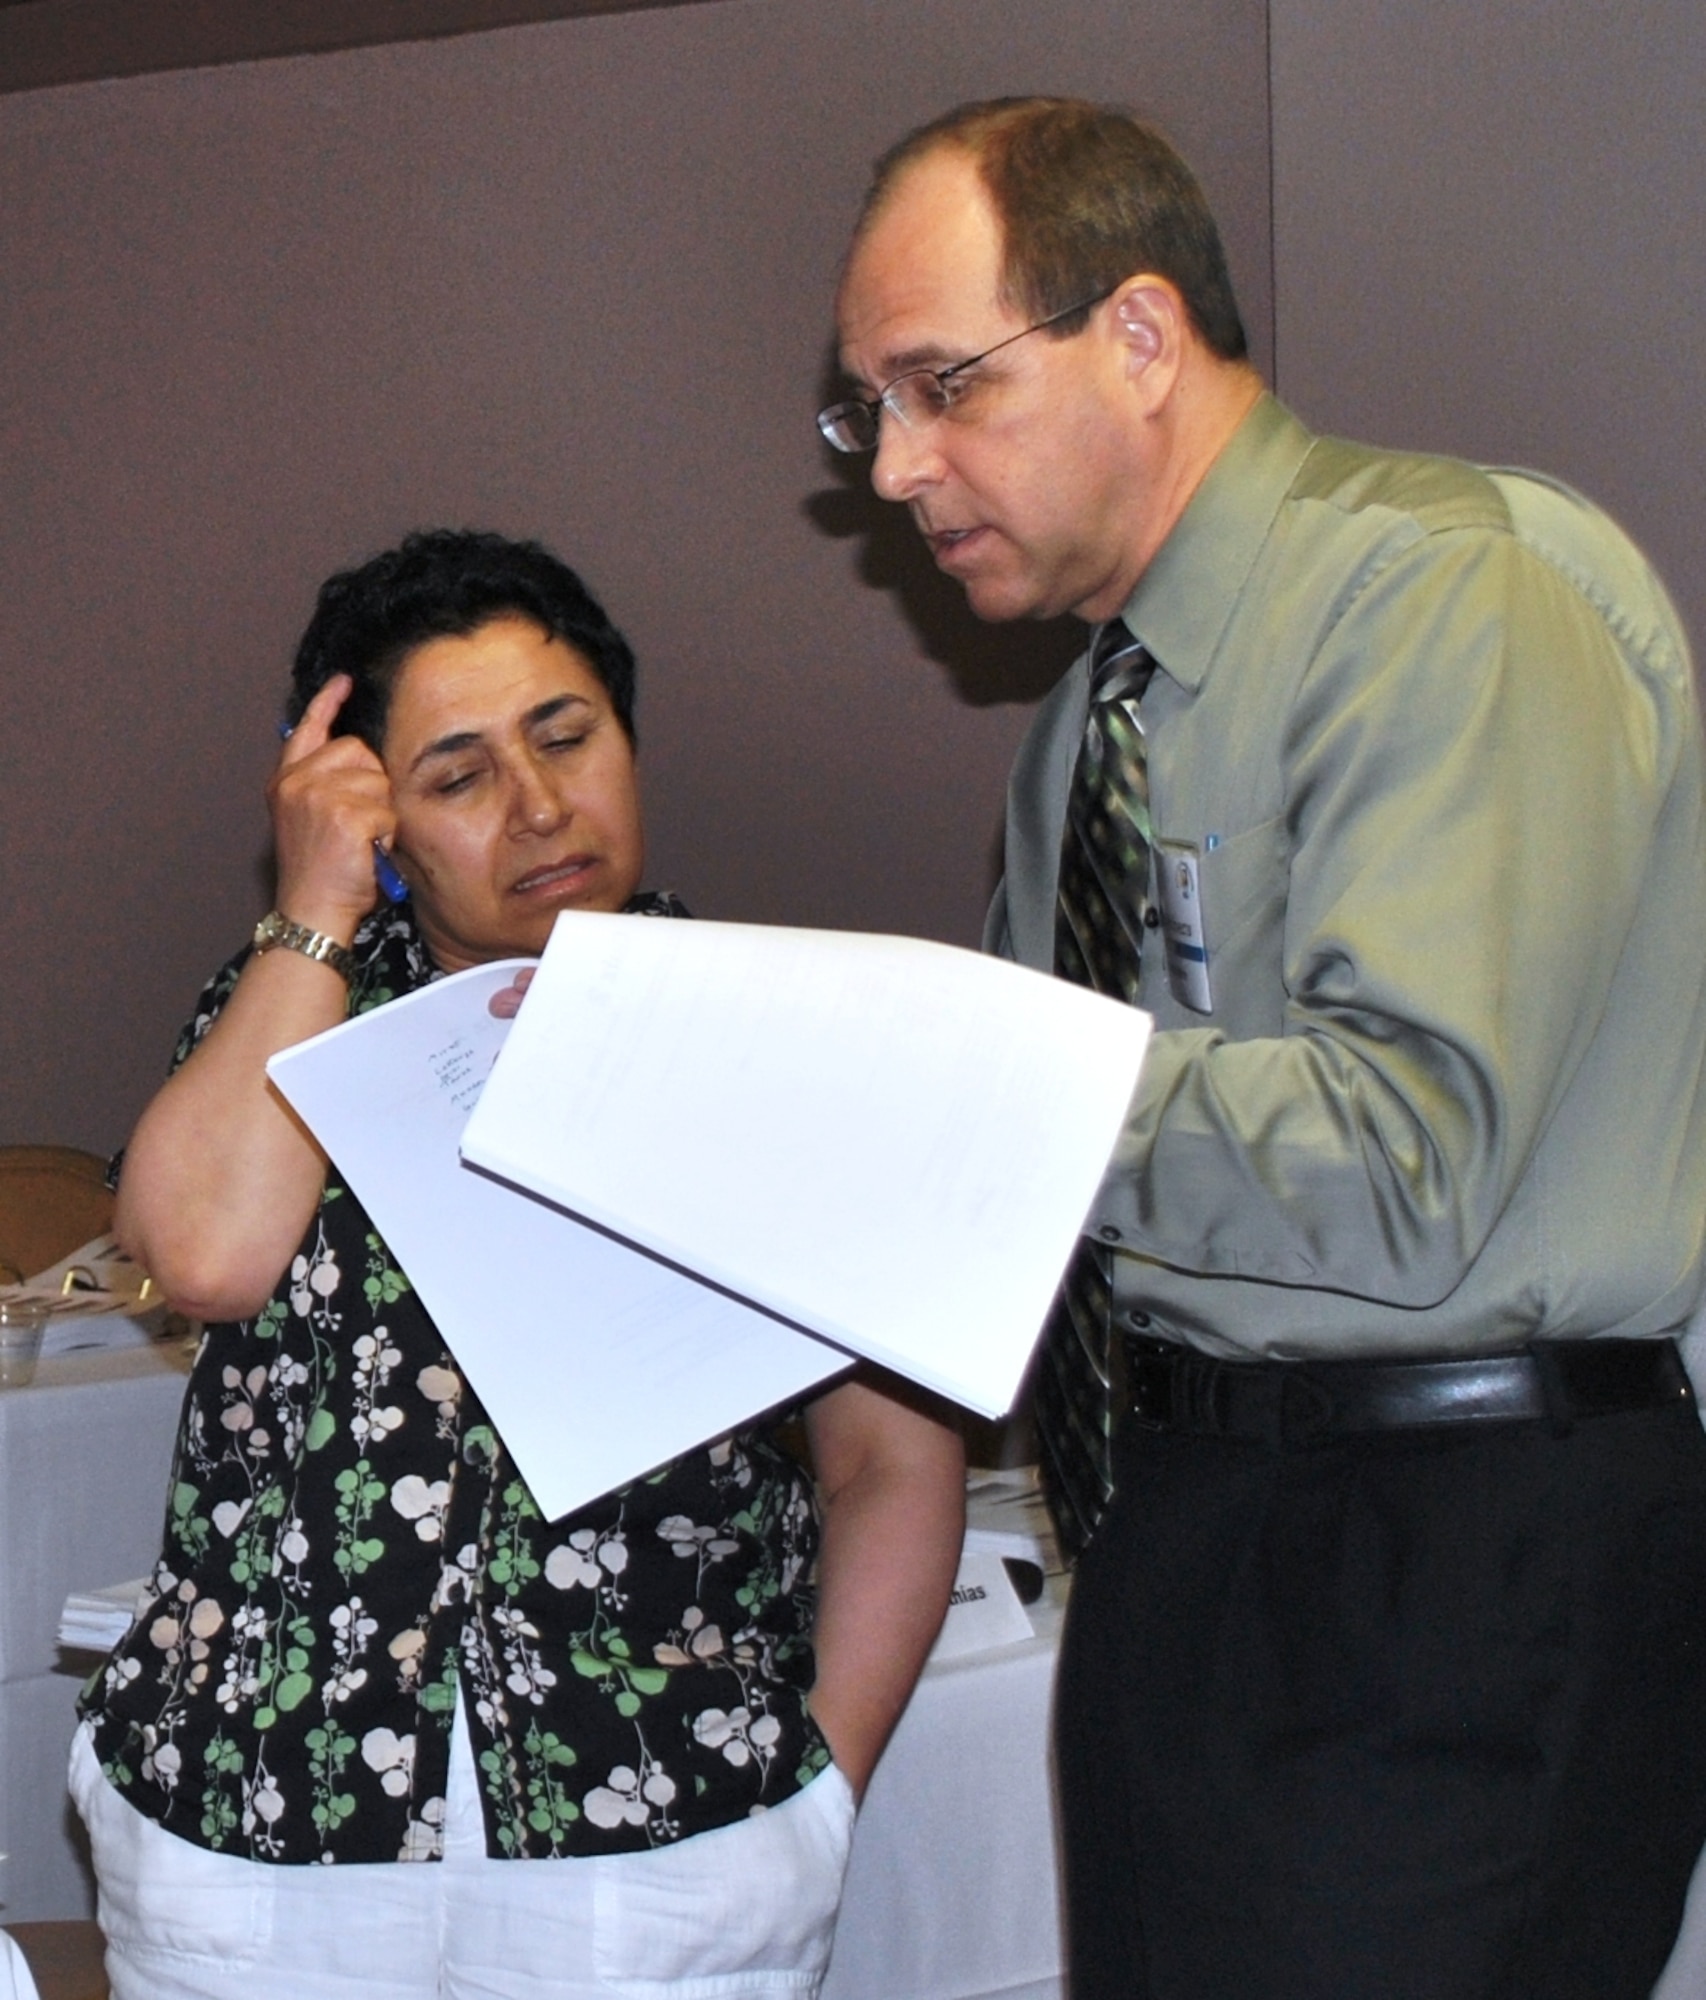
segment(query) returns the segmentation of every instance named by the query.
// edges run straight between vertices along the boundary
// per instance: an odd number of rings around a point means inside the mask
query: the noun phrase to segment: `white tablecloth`
[[[0,1852],[0,1922],[82,1917],[92,1913],[92,1890],[65,1785],[65,1764],[75,1723],[75,1703],[89,1659],[66,1660],[56,1646],[60,1610],[69,1591],[147,1572],[158,1552],[170,1459],[188,1359],[180,1343],[110,1353],[81,1352],[42,1361],[31,1386],[0,1390]]]
[[[870,1786],[857,1827],[843,1907],[823,2000],[1057,2000],[1063,1994],[1049,1762],[1049,1716],[1063,1600],[1054,1594],[1032,1609],[1039,1635],[1029,1643],[928,1668]]]

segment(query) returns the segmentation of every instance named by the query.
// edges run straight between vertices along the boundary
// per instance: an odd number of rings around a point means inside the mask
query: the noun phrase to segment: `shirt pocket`
[[[1198,851],[1201,910],[1212,999],[1212,1018],[1238,1037],[1279,1034],[1283,1028],[1283,958],[1289,858],[1283,817],[1276,816]]]

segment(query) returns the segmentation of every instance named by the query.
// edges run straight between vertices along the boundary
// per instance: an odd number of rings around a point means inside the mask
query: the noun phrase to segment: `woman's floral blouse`
[[[253,1320],[208,1326],[187,1391],[152,1597],[83,1698],[106,1776],[140,1812],[198,1845],[277,1863],[436,1859],[441,1851],[451,1713],[461,1690],[481,1781],[489,1852],[506,1857],[584,1855],[647,1848],[725,1824],[791,1795],[830,1761],[806,1709],[817,1529],[810,1480],[762,1430],[730,1435],[555,1523],[544,1522],[505,1447],[385,1244],[332,1169],[316,1216],[271,1300]],[[375,1007],[437,976],[406,906],[371,917],[359,935],[351,1012]],[[245,953],[214,978],[176,1052],[181,1063],[228,997]],[[671,898],[642,897],[629,907],[649,916],[686,914]]]

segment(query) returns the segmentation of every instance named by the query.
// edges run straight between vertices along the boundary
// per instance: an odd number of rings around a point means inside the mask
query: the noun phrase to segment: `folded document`
[[[487,966],[438,983],[273,1058],[268,1070],[327,1150],[402,1262],[548,1511],[562,1512],[866,1356],[991,1416],[1008,1409],[1123,1120],[1150,1024],[1137,1010],[1004,962],[914,939],[574,913],[561,917],[508,1039],[487,1004],[513,967]],[[667,1289],[664,1323],[624,1313],[624,1285]]]

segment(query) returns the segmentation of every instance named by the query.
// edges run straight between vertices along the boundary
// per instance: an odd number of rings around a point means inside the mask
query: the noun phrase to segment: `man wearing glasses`
[[[837,298],[842,360],[854,393],[818,418],[832,446],[871,452],[877,493],[907,506],[936,559],[986,619],[1080,615],[1093,644],[1044,706],[1015,766],[991,947],[1150,1010],[1159,1032],[1039,1358],[1036,1411],[1057,1519],[1079,1562],[1056,1709],[1075,2000],[1644,2000],[1666,1959],[1706,1820],[1706,1445],[1673,1340],[1700,1298],[1706,1207],[1706,784],[1685,640],[1661,588],[1631,543],[1584,501],[1546,480],[1312,438],[1252,371],[1216,228],[1192,176],[1163,140],[1128,117],[1056,100],[965,107],[904,141],[878,165]]]

